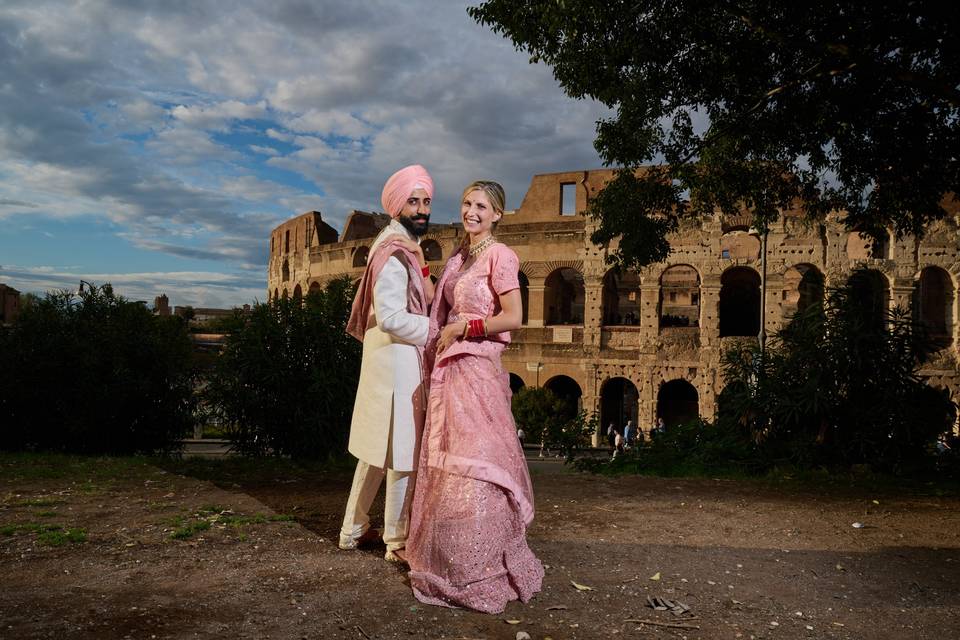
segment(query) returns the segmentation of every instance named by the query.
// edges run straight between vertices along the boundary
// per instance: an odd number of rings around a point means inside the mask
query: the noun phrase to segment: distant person
[[[665,423],[663,418],[659,417],[656,425],[655,430],[658,435],[661,435],[665,433]]]
[[[629,448],[632,443],[632,438],[634,434],[635,429],[633,425],[632,420],[628,420],[624,428],[624,432],[623,436],[624,440],[624,448]]]
[[[525,433],[523,429],[518,427],[517,432],[517,436],[521,446],[523,445],[525,438]]]
[[[624,449],[624,439],[618,430],[615,434],[615,438],[613,452],[612,456],[614,460],[618,453],[622,453]]]

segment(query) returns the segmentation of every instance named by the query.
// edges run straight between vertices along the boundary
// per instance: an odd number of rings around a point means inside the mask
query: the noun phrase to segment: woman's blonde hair
[[[505,207],[505,192],[502,186],[498,183],[494,181],[484,180],[476,180],[466,187],[462,193],[461,204],[468,194],[474,191],[482,191],[488,198],[495,211],[503,215]],[[469,235],[465,233],[461,243],[461,248],[468,248],[470,243]],[[499,221],[495,221],[491,227],[495,230]]]

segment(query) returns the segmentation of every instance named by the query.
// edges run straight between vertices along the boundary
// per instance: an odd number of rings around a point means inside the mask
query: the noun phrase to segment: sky
[[[270,229],[297,214],[316,209],[339,232],[350,210],[378,210],[383,181],[396,169],[414,162],[427,166],[435,181],[433,222],[454,221],[461,189],[474,179],[498,179],[507,190],[507,208],[518,208],[533,174],[597,168],[602,165],[593,146],[596,121],[608,114],[597,102],[569,99],[545,66],[529,64],[528,56],[466,14],[468,3],[454,0],[353,1],[287,0],[214,2],[195,0],[4,0],[0,5],[0,281],[25,293],[77,288],[81,279],[98,285],[108,282],[125,298],[150,301],[165,292],[174,306],[229,307],[265,300]]]

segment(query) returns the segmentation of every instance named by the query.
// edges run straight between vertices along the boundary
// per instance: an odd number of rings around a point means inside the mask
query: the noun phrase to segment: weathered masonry
[[[876,241],[845,230],[833,220],[815,226],[805,223],[797,211],[786,211],[767,235],[765,256],[761,237],[749,228],[749,219],[720,216],[685,223],[669,240],[673,251],[666,262],[648,266],[637,273],[618,273],[604,264],[605,250],[590,243],[591,222],[579,214],[613,174],[608,170],[535,175],[519,209],[505,215],[495,234],[519,255],[523,321],[503,359],[513,386],[543,385],[600,413],[602,429],[612,421],[620,427],[630,418],[646,432],[660,415],[669,424],[698,415],[712,419],[723,384],[719,357],[732,341],[757,341],[761,326],[770,336],[799,309],[822,296],[825,288],[845,281],[858,266],[869,270],[860,278],[861,294],[875,300],[878,308],[907,307],[928,327],[942,349],[921,371],[934,386],[948,389],[952,399],[960,400],[960,366],[958,362],[958,283],[960,279],[960,208],[953,200],[950,218],[935,224],[921,241],[913,237]],[[267,297],[302,296],[337,275],[361,276],[372,240],[389,219],[385,215],[353,211],[341,236],[314,211],[293,218],[271,231]],[[435,277],[463,238],[461,226],[433,224],[422,242]]]

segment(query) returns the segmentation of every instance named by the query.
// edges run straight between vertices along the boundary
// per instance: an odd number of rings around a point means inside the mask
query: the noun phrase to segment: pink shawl
[[[380,243],[368,258],[367,265],[357,290],[346,329],[347,333],[362,342],[367,329],[370,308],[373,302],[373,293],[376,280],[387,261],[391,257],[398,254],[408,271],[408,286],[407,295],[409,312],[426,316],[428,309],[422,281],[422,277],[416,256],[405,248],[398,237],[394,239],[388,238]]]

